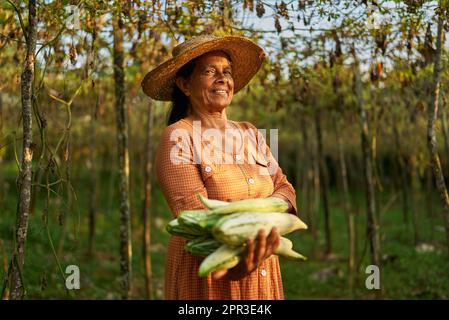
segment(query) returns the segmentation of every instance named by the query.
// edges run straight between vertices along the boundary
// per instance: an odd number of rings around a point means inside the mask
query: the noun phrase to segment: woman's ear
[[[190,88],[187,79],[184,78],[179,76],[180,77],[177,77],[175,81],[177,86],[178,86],[183,93],[187,96],[190,96]]]

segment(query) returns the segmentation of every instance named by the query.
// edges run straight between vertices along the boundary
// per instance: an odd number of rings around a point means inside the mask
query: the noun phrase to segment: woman
[[[259,70],[265,56],[264,50],[246,38],[233,36],[220,37],[208,36],[199,36],[174,47],[172,58],[148,73],[142,82],[143,91],[153,99],[173,102],[168,124],[162,134],[156,157],[157,178],[171,211],[175,217],[183,210],[205,209],[197,196],[197,192],[211,199],[230,201],[251,198],[279,197],[285,200],[289,205],[288,213],[297,214],[295,191],[282,172],[262,136],[253,125],[247,122],[236,122],[227,119],[226,109],[230,104],[234,94],[243,88]],[[215,272],[206,278],[198,278],[197,273],[202,259],[184,251],[185,239],[175,236],[170,237],[166,258],[165,299],[284,299],[278,256],[272,255],[279,243],[279,235],[274,227],[267,236],[262,229],[255,240],[248,241],[240,263],[235,268]],[[232,138],[241,139],[239,144],[223,150],[220,137],[228,137],[232,128]],[[245,145],[243,135],[254,131],[252,143]],[[206,132],[212,132],[213,141],[203,138]],[[261,154],[254,151],[254,144],[266,151]],[[228,138],[224,144],[229,145]]]

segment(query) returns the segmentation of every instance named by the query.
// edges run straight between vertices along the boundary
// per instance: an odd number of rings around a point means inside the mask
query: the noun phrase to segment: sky
[[[280,49],[279,37],[294,38],[296,35],[295,46],[300,50],[305,47],[305,39],[310,38],[312,34],[309,29],[313,27],[313,37],[323,32],[316,29],[331,29],[340,25],[342,20],[341,18],[333,18],[330,22],[324,18],[320,18],[316,8],[318,3],[323,1],[318,0],[306,1],[306,10],[302,11],[298,10],[298,1],[290,1],[286,0],[289,10],[292,4],[295,10],[288,23],[283,19],[280,20],[283,31],[279,34],[275,33],[264,33],[264,40],[261,44],[264,45],[266,50],[275,52]],[[371,5],[370,7],[361,4],[355,7],[351,6],[347,11],[343,7],[344,1],[335,0],[332,11],[337,14],[347,12],[351,10],[353,17],[362,16],[367,10],[371,10],[371,19],[365,22],[367,30],[374,30],[384,23],[389,23],[399,18],[400,8],[407,8],[402,0],[391,1],[387,0],[379,0],[378,2],[382,8],[390,10],[388,16],[379,13],[379,8]],[[253,13],[248,10],[239,10],[239,19],[242,20],[245,27],[251,27],[257,30],[275,31],[274,18],[273,19],[274,11],[269,7],[281,1],[270,0],[262,1],[266,4],[264,17],[259,18]],[[367,71],[370,64],[374,62],[373,54],[369,49],[373,46],[359,41],[356,45],[362,64],[362,71]],[[433,11],[437,4],[437,1],[429,1],[423,6],[426,8],[423,20],[427,22],[434,16]],[[326,46],[326,50],[330,52],[334,44],[332,40]],[[298,61],[299,64],[307,64],[313,62],[314,56],[307,61]],[[304,17],[312,17],[308,26],[304,25]],[[295,29],[304,29],[293,32],[289,29],[289,23],[294,25]],[[384,58],[385,67],[390,67],[389,60]],[[449,41],[446,37],[445,47],[449,48]],[[434,35],[436,32],[436,23],[433,23]],[[297,20],[298,14],[301,19]]]
[[[243,27],[253,29],[265,31],[263,38],[260,43],[271,56],[281,49],[280,38],[282,37],[294,39],[294,45],[300,52],[306,45],[306,40],[322,32],[316,29],[330,29],[341,24],[341,18],[334,18],[330,21],[319,17],[317,8],[317,4],[324,0],[306,0],[306,10],[298,10],[298,0],[285,0],[289,9],[293,4],[294,10],[288,22],[284,19],[279,19],[283,30],[279,35],[275,30],[274,19],[274,12],[271,7],[280,2],[275,0],[265,0],[265,13],[262,18],[257,17],[255,11],[243,10],[243,5],[241,0],[231,0],[231,5],[235,10],[236,18],[243,22]],[[362,59],[362,66],[366,71],[373,59],[372,54],[364,43],[359,43],[360,47],[359,54]],[[373,9],[373,19],[371,23],[366,22],[368,28],[381,24],[384,18]],[[398,6],[397,1],[380,0],[379,2],[385,8],[393,9]],[[111,28],[108,27],[101,31],[106,40],[112,44]],[[354,16],[359,16],[367,9],[365,5],[359,5],[356,9],[351,9]],[[337,13],[344,11],[342,5],[345,1],[335,0],[334,4],[340,3],[340,6],[335,6],[333,10]],[[319,57],[313,56],[305,60],[298,61],[298,64],[303,65],[311,63]],[[68,61],[67,68],[76,68],[85,63],[81,56],[76,65],[70,66]],[[326,45],[326,50],[330,52],[334,43],[330,40]],[[292,32],[289,28],[289,24],[293,24],[296,29],[303,29]],[[70,43],[71,37],[64,37],[64,43]],[[125,48],[129,49],[131,46],[131,42],[125,43]],[[305,26],[304,19],[310,19],[310,24]],[[437,3],[431,0],[427,6],[433,6]],[[105,48],[101,54],[108,55],[108,51]],[[310,27],[317,31],[310,32]],[[446,48],[448,45],[448,41],[446,41]],[[255,5],[258,0],[254,0]]]

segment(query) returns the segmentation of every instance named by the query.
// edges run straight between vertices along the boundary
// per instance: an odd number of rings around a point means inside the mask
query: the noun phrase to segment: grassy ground
[[[68,211],[65,203],[54,196],[50,203],[48,233],[43,221],[43,193],[39,197],[35,212],[30,219],[24,276],[28,298],[37,299],[69,298],[84,299],[120,299],[119,256],[118,198],[115,190],[116,178],[103,171],[101,178],[97,216],[96,250],[92,257],[87,256],[87,204],[89,192],[87,188],[89,176],[83,175],[83,180],[73,180],[77,195],[72,211]],[[381,284],[387,299],[449,299],[449,261],[445,247],[445,240],[437,197],[433,200],[435,214],[431,218],[425,209],[424,201],[415,198],[414,209],[418,210],[420,238],[427,243],[428,252],[418,252],[413,243],[413,231],[411,223],[404,223],[398,197],[389,208],[381,209],[381,248],[385,259]],[[363,194],[352,193],[359,212],[356,219],[358,237],[357,246],[357,259],[358,271],[353,293],[349,291],[346,263],[347,251],[347,233],[345,215],[338,202],[337,195],[332,192],[332,236],[335,255],[327,260],[321,253],[324,249],[324,233],[318,232],[316,241],[309,232],[296,233],[289,236],[294,242],[294,247],[310,259],[303,264],[280,260],[286,299],[369,299],[374,297],[374,292],[365,288],[365,269],[369,262],[369,252],[365,242],[365,223]],[[162,299],[165,252],[168,235],[163,228],[171,217],[165,201],[159,189],[155,187],[153,191],[152,210],[152,244],[151,251],[155,298]],[[0,280],[4,277],[11,251],[17,197],[14,185],[15,171],[12,167],[8,171],[3,166],[1,175],[0,222]],[[133,299],[145,298],[141,246],[142,231],[140,193],[133,193],[131,197],[133,238]],[[81,289],[67,293],[61,273],[70,264],[78,265],[81,273]],[[66,214],[65,235],[58,216]],[[387,203],[392,194],[386,193],[381,195],[381,204]],[[324,269],[328,269],[330,275],[326,278],[316,274]],[[321,215],[318,221],[319,231],[324,230]],[[138,191],[140,182],[136,178],[133,189]],[[56,259],[51,244],[55,247]]]

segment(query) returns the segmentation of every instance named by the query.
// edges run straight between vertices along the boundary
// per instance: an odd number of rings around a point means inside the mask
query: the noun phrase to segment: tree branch
[[[6,0],[13,8],[16,12],[18,16],[22,31],[27,43],[28,43],[27,29],[24,24],[22,17],[22,16],[19,9],[12,1],[8,0]]]

